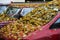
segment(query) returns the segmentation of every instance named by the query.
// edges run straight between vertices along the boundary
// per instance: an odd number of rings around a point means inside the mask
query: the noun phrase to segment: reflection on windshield
[[[7,7],[5,6],[0,6],[0,13],[3,13],[1,12],[6,11]]]
[[[28,13],[32,11],[34,8],[23,8],[21,14],[23,16],[24,16]]]
[[[60,23],[60,18],[55,22],[56,23]]]

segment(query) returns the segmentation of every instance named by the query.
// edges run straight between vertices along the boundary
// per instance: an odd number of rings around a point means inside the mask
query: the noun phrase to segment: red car
[[[52,27],[55,22],[60,18],[60,14],[59,12],[57,16],[56,14],[56,17],[51,21],[47,24],[40,29],[42,30],[38,30],[32,33],[30,34],[32,35],[29,35],[25,38],[23,39],[26,40],[24,39],[29,40],[60,40],[60,26],[59,26],[60,24],[57,24],[55,28],[53,27]],[[59,27],[57,27],[58,25]]]
[[[31,35],[29,35],[23,39],[21,40],[60,40],[60,27],[56,28],[57,26],[57,24],[55,28],[51,26],[60,18],[60,14],[59,12],[57,16],[56,14],[56,17],[52,19],[49,23],[42,27],[41,30],[38,30],[32,33],[29,34]],[[59,23],[59,25],[60,25],[60,24]],[[6,40],[7,40],[7,39],[6,38]]]

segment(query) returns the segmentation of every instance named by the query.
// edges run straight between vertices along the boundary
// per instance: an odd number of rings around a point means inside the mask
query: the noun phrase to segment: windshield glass
[[[60,17],[55,23],[51,25],[50,29],[55,29],[60,28]]]

